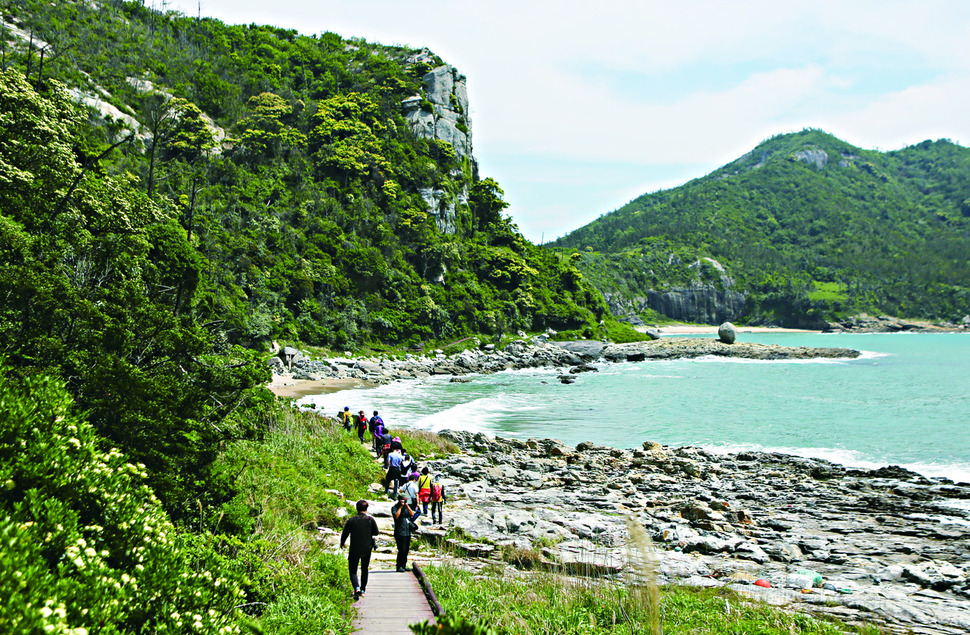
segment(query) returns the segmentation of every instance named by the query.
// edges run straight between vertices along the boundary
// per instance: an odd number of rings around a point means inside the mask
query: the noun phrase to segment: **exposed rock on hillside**
[[[703,324],[717,324],[727,321],[737,320],[743,313],[745,302],[745,295],[735,291],[718,289],[711,285],[700,285],[691,287],[677,287],[665,291],[647,290],[647,296],[625,297],[619,294],[606,293],[604,296],[613,315],[620,317],[627,316],[635,316],[648,310],[653,310],[673,320]],[[628,318],[632,323],[641,324],[640,318]]]
[[[457,157],[471,160],[474,171],[476,163],[473,157],[472,133],[467,92],[466,79],[455,67],[443,64],[423,75],[424,94],[411,97],[402,102],[403,111],[415,134],[420,138],[440,140],[451,144]],[[464,187],[452,197],[446,190],[427,188],[419,191],[435,220],[439,230],[445,233],[456,233],[456,206],[468,203],[468,189]],[[407,60],[410,64],[427,63],[435,61],[429,53],[423,52]]]

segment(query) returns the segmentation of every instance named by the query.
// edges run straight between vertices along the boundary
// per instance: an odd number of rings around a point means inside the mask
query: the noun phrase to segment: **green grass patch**
[[[262,440],[238,442],[229,448],[223,458],[225,469],[237,474],[236,481],[239,493],[235,502],[253,511],[263,537],[274,540],[302,527],[339,526],[336,510],[349,504],[328,490],[343,492],[351,502],[365,495],[369,484],[380,480],[382,471],[355,435],[349,434],[333,420],[312,412],[300,412],[282,404],[276,411]]]
[[[845,301],[849,298],[846,293],[847,289],[846,285],[836,282],[822,282],[814,281],[812,285],[814,289],[808,293],[809,299],[813,301],[836,301],[840,302]]]
[[[775,634],[807,633],[829,635],[860,631],[847,625],[778,609],[763,603],[749,601],[730,590],[672,586],[657,587],[656,612],[651,607],[651,585],[622,585],[614,581],[568,578],[547,572],[512,573],[490,570],[485,577],[451,566],[437,566],[424,568],[446,613],[460,615],[498,632],[528,635],[554,633],[562,635],[601,633],[633,634],[638,633],[698,633],[721,634],[750,633]],[[861,631],[875,634],[876,628]]]
[[[395,436],[399,436],[406,451],[418,460],[426,460],[448,456],[459,452],[459,448],[451,441],[433,432],[425,430],[402,428],[395,428],[392,432]]]

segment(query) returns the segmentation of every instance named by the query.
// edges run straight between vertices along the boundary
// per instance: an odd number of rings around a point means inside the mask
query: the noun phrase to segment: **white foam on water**
[[[877,469],[891,465],[895,465],[930,478],[943,477],[958,482],[970,482],[970,464],[959,462],[907,462],[888,459],[880,460],[858,451],[837,448],[797,447],[767,447],[756,444],[718,444],[700,446],[705,450],[718,455],[733,454],[744,451],[757,451],[783,454],[808,458],[821,459],[850,468]]]
[[[436,431],[447,429],[455,429],[475,433],[479,432],[492,433],[497,423],[513,409],[507,406],[508,401],[498,397],[483,397],[458,404],[441,411],[430,413],[418,419],[411,424],[412,427]],[[521,410],[521,406],[514,409]]]
[[[892,353],[874,351],[860,350],[860,356],[856,359],[861,360],[867,360],[880,358],[887,357],[895,357],[896,355]]]

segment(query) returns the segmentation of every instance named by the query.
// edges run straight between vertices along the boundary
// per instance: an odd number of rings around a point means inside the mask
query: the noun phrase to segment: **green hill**
[[[431,52],[379,45],[330,33],[310,36],[270,26],[231,26],[216,20],[153,11],[140,2],[51,2],[20,0],[5,3],[4,66],[16,69],[42,94],[61,82],[87,111],[76,131],[75,152],[91,180],[103,175],[127,177],[163,216],[177,222],[192,250],[190,271],[171,283],[180,292],[179,309],[219,323],[219,330],[230,341],[259,347],[276,338],[344,349],[374,343],[410,345],[483,333],[574,329],[598,323],[606,309],[601,300],[570,267],[524,239],[507,217],[499,183],[478,177],[464,77]],[[188,295],[188,276],[196,291]]]
[[[609,297],[614,310],[652,315],[662,295],[704,288],[711,292],[740,298],[730,319],[795,326],[817,326],[823,321],[864,312],[958,322],[970,309],[970,150],[945,140],[928,141],[894,152],[864,151],[821,131],[807,130],[773,137],[734,162],[677,188],[645,195],[550,244],[553,248],[579,250],[578,264],[589,280]]]
[[[479,334],[492,338],[519,331],[585,331],[614,327],[605,302],[569,261],[527,241],[505,215],[500,184],[478,175],[464,76],[429,51],[382,46],[329,33],[312,36],[268,26],[237,26],[150,9],[143,2],[10,0],[2,3],[0,37],[0,336],[4,343],[0,364],[14,377],[42,375],[62,378],[72,399],[106,441],[147,467],[149,483],[174,520],[218,507],[232,496],[231,477],[211,472],[224,442],[261,434],[269,373],[264,358],[271,339],[343,350],[371,347],[426,348]]]

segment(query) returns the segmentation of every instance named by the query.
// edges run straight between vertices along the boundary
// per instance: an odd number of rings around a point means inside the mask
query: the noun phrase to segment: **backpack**
[[[438,502],[442,500],[443,496],[443,487],[440,483],[436,482],[431,485],[431,498],[432,502]]]

